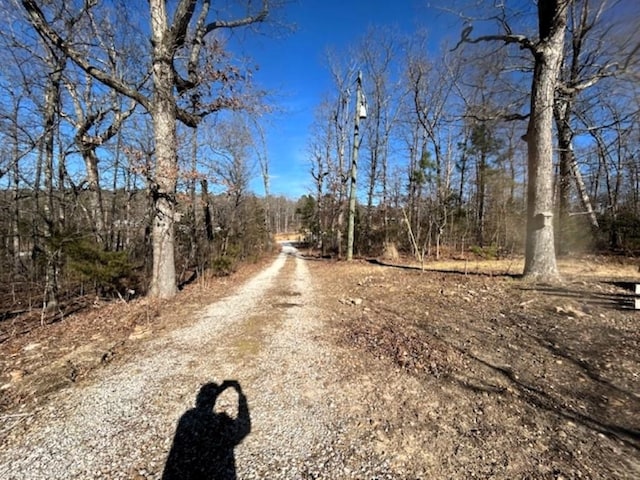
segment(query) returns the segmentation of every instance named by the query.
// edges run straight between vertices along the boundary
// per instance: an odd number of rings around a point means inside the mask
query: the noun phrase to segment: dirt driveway
[[[110,310],[112,328],[91,333],[95,323],[67,320],[67,331],[82,324],[87,332],[67,338],[56,329],[58,351],[47,341],[47,329],[0,345],[7,355],[0,366],[4,410],[0,415],[0,479],[73,478],[188,478],[184,472],[209,478],[302,479],[563,478],[640,479],[640,341],[638,313],[627,308],[631,297],[622,284],[577,276],[561,286],[528,285],[510,276],[416,270],[363,262],[347,264],[303,258],[289,246],[273,262],[242,283],[219,288],[227,294],[208,304],[186,306],[180,298],[156,308],[159,318],[126,317],[128,329],[117,328],[118,311]],[[40,379],[53,377],[52,364],[65,373],[53,389]],[[27,363],[36,352],[49,363]]]

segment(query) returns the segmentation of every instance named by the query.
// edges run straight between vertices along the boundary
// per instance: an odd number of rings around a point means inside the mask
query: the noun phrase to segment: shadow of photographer
[[[247,399],[237,381],[228,380],[219,385],[213,382],[203,385],[196,398],[196,405],[181,416],[177,427],[172,446],[166,462],[162,478],[164,480],[185,480],[196,479],[219,480],[236,480],[236,470],[234,448],[250,433],[251,424]],[[225,412],[219,413],[213,411],[218,398],[227,388],[233,388],[238,394],[238,416],[234,419]]]

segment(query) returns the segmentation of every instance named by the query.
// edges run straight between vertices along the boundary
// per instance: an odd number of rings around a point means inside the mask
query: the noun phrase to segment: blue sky
[[[295,30],[289,34],[264,35],[248,34],[243,44],[259,68],[254,77],[257,83],[275,93],[274,98],[283,111],[270,116],[264,125],[271,171],[271,194],[284,195],[295,199],[308,192],[312,181],[309,173],[310,165],[307,158],[308,135],[315,109],[325,95],[331,92],[331,79],[325,63],[325,52],[329,46],[339,54],[356,44],[370,26],[390,25],[405,33],[426,27],[433,39],[441,39],[444,30],[449,30],[456,24],[454,16],[446,15],[423,0],[354,0],[300,0],[289,3],[279,14],[287,22],[295,26]],[[260,195],[263,191],[260,179],[255,179],[254,188]],[[456,27],[454,36],[459,34]]]

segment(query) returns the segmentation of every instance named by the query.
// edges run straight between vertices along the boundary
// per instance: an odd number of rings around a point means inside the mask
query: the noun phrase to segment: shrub
[[[211,271],[214,276],[227,276],[235,271],[235,261],[231,257],[227,256],[221,256],[213,259],[211,263]]]
[[[129,289],[136,286],[138,282],[133,266],[128,258],[127,251],[105,251],[97,244],[85,239],[81,239],[66,243],[63,248],[67,266],[70,271],[77,273],[82,281],[93,282],[97,293],[112,293],[117,292],[124,293]]]
[[[470,247],[471,252],[477,257],[487,260],[493,260],[498,259],[499,255],[499,250],[496,244],[482,247],[475,245]]]

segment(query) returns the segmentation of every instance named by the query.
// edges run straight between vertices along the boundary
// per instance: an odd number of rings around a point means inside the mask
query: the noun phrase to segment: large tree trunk
[[[570,0],[540,0],[538,6],[540,41],[535,52],[535,63],[531,97],[531,111],[526,138],[528,149],[527,225],[524,276],[537,280],[553,280],[559,276],[556,262],[553,223],[553,110],[555,94],[563,52],[564,38],[566,28],[567,6]]]
[[[174,79],[174,72],[171,60],[172,56],[164,0],[151,0],[152,34],[154,42],[153,61],[153,79],[155,96],[151,112],[154,128],[156,165],[153,189],[154,215],[152,235],[153,253],[153,267],[150,294],[155,297],[166,298],[172,297],[177,291],[174,256],[174,217],[176,201],[177,165],[176,106],[173,95]]]
[[[176,287],[174,253],[174,221],[177,167],[176,154],[176,124],[173,101],[169,98],[159,92],[158,97],[165,96],[165,99],[158,98],[153,114],[156,154],[156,161],[155,182],[153,196],[154,205],[153,238],[153,271],[150,292],[152,296],[167,298],[173,296],[176,292]]]

